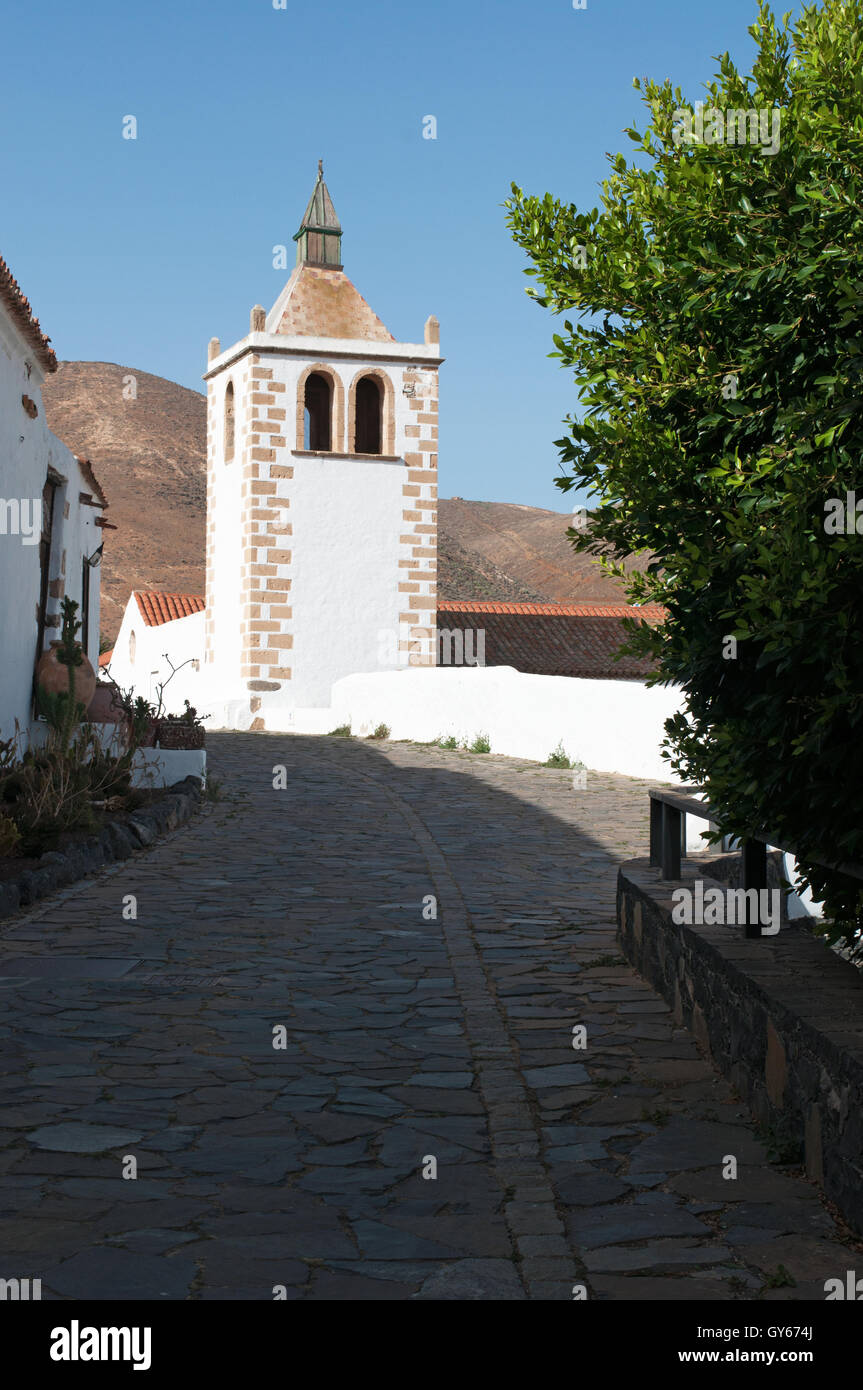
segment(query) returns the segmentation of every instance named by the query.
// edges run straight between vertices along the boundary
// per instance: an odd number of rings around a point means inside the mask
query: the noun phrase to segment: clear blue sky
[[[441,494],[566,509],[573,505],[554,486],[561,419],[576,405],[574,381],[549,357],[553,321],[524,294],[523,256],[509,239],[501,206],[513,179],[529,192],[552,192],[587,208],[607,167],[603,153],[632,147],[621,130],[642,118],[633,76],[670,77],[694,100],[714,71],[713,56],[727,49],[748,69],[755,0],[701,6],[696,0],[591,0],[578,12],[569,0],[326,0],[288,0],[284,11],[265,0],[6,0],[3,16],[3,49],[0,248],[61,358],[117,362],[201,389],[208,339],[215,334],[225,346],[247,333],[251,305],[271,306],[288,275],[272,268],[272,245],[291,242],[312,189],[319,156],[342,225],[345,271],[398,339],[419,342],[427,315],[440,317],[443,355],[440,441]],[[139,121],[137,141],[122,139],[122,118],[131,114]],[[438,139],[422,139],[422,118],[436,116]]]

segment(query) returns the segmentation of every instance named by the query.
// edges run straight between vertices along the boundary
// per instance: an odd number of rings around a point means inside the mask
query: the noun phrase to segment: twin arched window
[[[298,450],[342,453],[344,446],[344,388],[340,377],[321,367],[311,368],[300,380],[298,396]],[[375,372],[360,372],[350,387],[348,402],[348,425],[347,452],[351,454],[372,455],[391,455],[394,448],[394,428],[391,385],[386,377]]]

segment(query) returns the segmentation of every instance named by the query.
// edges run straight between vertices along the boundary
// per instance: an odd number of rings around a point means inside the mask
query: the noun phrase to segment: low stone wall
[[[109,822],[98,834],[91,835],[65,850],[48,852],[41,857],[37,869],[24,869],[14,878],[0,882],[0,919],[5,917],[62,887],[152,844],[158,835],[172,830],[190,818],[201,799],[202,783],[198,777],[188,777],[169,788],[167,794],[150,804]]]
[[[672,889],[702,880],[706,888],[721,886],[710,874],[710,861],[686,860],[679,883],[664,882],[645,859],[622,864],[618,878],[618,932],[621,948],[633,965],[666,999],[677,1022],[689,1028],[790,1161],[797,1147],[808,1171],[858,1232],[863,1232],[863,979],[856,969],[833,953],[801,925],[784,922],[778,935],[746,940],[742,927],[681,925],[672,922]]]

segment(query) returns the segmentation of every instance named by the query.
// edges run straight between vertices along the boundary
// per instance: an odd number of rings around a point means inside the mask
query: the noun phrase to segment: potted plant
[[[205,730],[196,710],[187,699],[184,703],[185,707],[183,713],[163,716],[157,721],[156,738],[157,746],[163,749],[199,750],[205,746]]]

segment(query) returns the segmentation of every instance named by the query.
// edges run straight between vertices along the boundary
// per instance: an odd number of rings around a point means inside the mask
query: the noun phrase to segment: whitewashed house
[[[145,698],[155,706],[159,703],[159,687],[164,686],[164,713],[181,713],[186,698],[193,704],[200,695],[199,673],[204,642],[204,597],[170,593],[133,591],[127,603],[109,660],[102,662],[102,674],[116,683],[120,689]]]
[[[58,369],[55,354],[6,263],[0,257],[0,593],[4,597],[0,619],[0,738],[12,738],[18,728],[24,742],[32,736],[35,722],[35,665],[43,650],[60,634],[59,604],[65,595],[77,600],[82,627],[79,637],[94,667],[98,666],[100,573],[106,500],[87,460],[79,458],[48,429],[40,389],[47,374]]]

